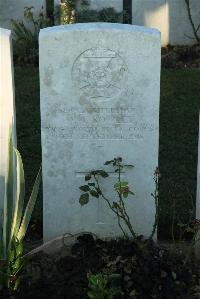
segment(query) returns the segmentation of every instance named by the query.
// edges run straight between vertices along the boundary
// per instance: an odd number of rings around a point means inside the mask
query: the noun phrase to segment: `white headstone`
[[[0,221],[1,223],[4,194],[4,186],[6,170],[7,161],[8,145],[9,127],[12,126],[13,130],[13,141],[16,146],[15,116],[14,88],[12,52],[11,31],[9,30],[0,28]]]
[[[84,184],[84,177],[87,172],[93,169],[102,169],[109,170],[110,178],[101,180],[105,193],[114,201],[113,185],[117,178],[116,173],[104,166],[104,162],[118,156],[123,157],[125,162],[134,164],[135,168],[126,172],[122,177],[127,178],[136,195],[127,200],[127,209],[136,232],[140,234],[149,235],[154,221],[155,208],[151,193],[154,189],[153,174],[158,162],[159,126],[160,61],[160,31],[137,26],[106,23],[88,23],[54,27],[41,30],[40,35],[40,72],[43,174],[44,206],[43,205],[44,237],[45,241],[65,233],[75,233],[83,231],[90,231],[104,237],[113,237],[121,235],[116,218],[102,200],[92,199],[87,206],[81,207],[79,203],[80,192],[79,187]]]

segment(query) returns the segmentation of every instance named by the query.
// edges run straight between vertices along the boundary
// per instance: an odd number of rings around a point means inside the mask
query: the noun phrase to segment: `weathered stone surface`
[[[66,233],[77,233],[83,231],[90,231],[102,237],[114,237],[121,234],[115,217],[102,200],[92,199],[87,206],[81,207],[78,200],[81,192],[78,187],[84,184],[84,176],[89,170],[102,168],[105,161],[118,156],[123,157],[125,162],[134,164],[134,168],[121,175],[128,180],[136,195],[127,199],[127,209],[136,231],[141,234],[149,235],[154,221],[155,208],[151,193],[154,189],[153,173],[158,163],[159,115],[160,65],[160,36],[159,31],[130,25],[98,23],[61,26],[41,30],[40,37],[40,76],[41,98],[42,142],[43,166],[44,214],[44,241],[49,240]],[[102,179],[103,189],[112,201],[114,200],[113,184],[117,181],[117,176],[111,168],[105,168],[110,174],[109,179]]]
[[[12,62],[12,53],[11,34],[10,30],[0,28],[0,224],[2,220],[2,213],[4,193],[4,186],[6,170],[7,160],[8,145],[9,127],[12,126],[13,128],[13,141],[16,146],[15,116],[14,91],[13,67]]]

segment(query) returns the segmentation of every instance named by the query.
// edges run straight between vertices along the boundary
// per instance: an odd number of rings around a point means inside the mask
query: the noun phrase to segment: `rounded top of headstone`
[[[74,24],[62,25],[45,28],[40,30],[40,35],[47,35],[51,34],[67,32],[74,31],[82,31],[105,30],[122,31],[140,33],[145,34],[152,35],[156,37],[160,37],[161,32],[157,29],[144,27],[145,26],[141,26],[126,24],[115,23],[97,22],[98,23],[92,22],[94,23],[78,23]]]
[[[9,36],[11,35],[11,30],[6,29],[2,28],[0,28],[0,35]]]

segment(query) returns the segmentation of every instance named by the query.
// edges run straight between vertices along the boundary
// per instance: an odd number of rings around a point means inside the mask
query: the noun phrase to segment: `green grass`
[[[200,107],[200,70],[184,70],[163,70],[161,80],[160,128],[160,142],[159,165],[160,171],[162,175],[160,187],[160,205],[161,209],[160,228],[160,234],[167,236],[170,229],[170,223],[173,213],[178,211],[181,216],[182,221],[187,218],[188,212],[195,200],[196,184],[197,153],[198,133],[198,115]],[[39,76],[37,68],[27,67],[16,67],[15,72],[17,121],[18,147],[22,155],[25,165],[27,193],[30,193],[34,178],[41,162],[40,122],[39,95]],[[40,191],[39,199],[35,211],[34,218],[41,223],[42,215],[42,195]]]
[[[35,178],[39,169],[41,163],[41,159],[40,118],[40,111],[39,88],[39,79],[38,68],[30,67],[15,67],[15,88],[16,108],[17,130],[17,138],[18,148],[21,154],[24,163],[26,186],[26,199],[30,194]],[[33,216],[34,220],[42,226],[42,190],[40,190],[39,195],[39,200],[37,201]]]
[[[200,104],[200,70],[184,70],[162,70],[161,87],[160,122],[160,147],[159,166],[162,177],[161,182],[160,195],[161,209],[161,217],[160,222],[162,235],[168,235],[173,212],[178,221],[187,221],[188,213],[195,202],[196,192],[197,155],[198,139],[198,123]]]

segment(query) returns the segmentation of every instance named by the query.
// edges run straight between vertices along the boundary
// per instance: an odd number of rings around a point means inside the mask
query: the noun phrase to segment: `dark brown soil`
[[[200,68],[200,45],[196,44],[197,45],[189,46],[171,46],[163,47],[162,50],[162,67],[165,68],[175,69],[192,68]]]
[[[179,254],[171,253],[167,250],[156,245],[152,242],[142,241],[137,242],[122,240],[105,241],[99,240],[94,240],[92,236],[88,235],[83,235],[78,238],[78,242],[72,247],[71,252],[68,256],[56,256],[52,258],[47,255],[41,254],[36,255],[29,263],[28,269],[19,293],[14,297],[18,299],[65,299],[83,299],[87,298],[88,285],[87,274],[91,272],[94,274],[101,272],[108,274],[115,273],[121,274],[118,283],[124,293],[120,298],[130,298],[145,299],[149,298],[170,299],[183,299],[200,298],[195,296],[195,289],[198,293],[199,281],[200,277],[195,263],[190,262],[184,265],[185,258]]]

